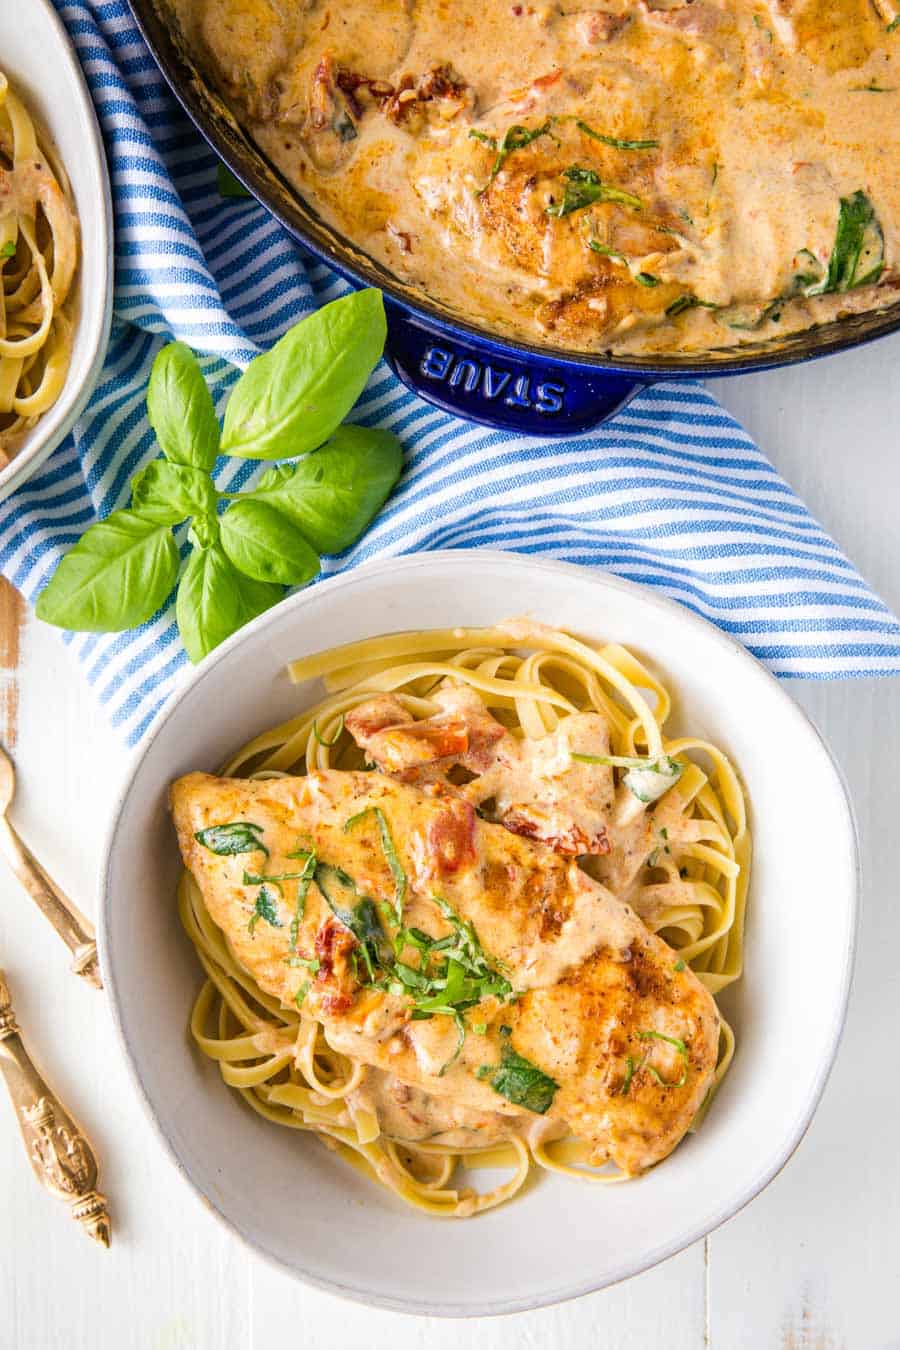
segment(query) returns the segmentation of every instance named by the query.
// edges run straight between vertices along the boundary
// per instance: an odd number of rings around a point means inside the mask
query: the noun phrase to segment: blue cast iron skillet
[[[384,293],[388,323],[386,359],[403,382],[423,398],[447,411],[494,428],[548,436],[577,434],[602,423],[645,387],[662,380],[706,379],[791,365],[847,349],[900,330],[900,300],[883,309],[847,318],[784,338],[691,356],[666,355],[647,360],[568,352],[494,335],[394,276],[326,222],[296,193],[242,130],[229,109],[207,83],[186,52],[164,0],[129,0],[133,14],[167,82],[197,128],[232,172],[301,245],[355,284],[379,287]]]

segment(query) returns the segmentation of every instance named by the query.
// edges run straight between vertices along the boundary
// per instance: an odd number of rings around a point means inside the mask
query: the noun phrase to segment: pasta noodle
[[[290,675],[297,684],[321,677],[327,695],[290,720],[256,737],[223,766],[225,776],[274,777],[330,768],[360,769],[364,757],[345,728],[345,716],[374,694],[392,692],[416,720],[432,715],[436,706],[429,696],[448,680],[477,690],[493,715],[517,737],[540,738],[552,732],[569,712],[600,712],[610,728],[614,756],[667,755],[680,762],[680,777],[657,804],[669,826],[661,830],[660,848],[642,866],[624,898],[673,949],[715,996],[740,977],[751,847],[743,789],[729,760],[715,745],[694,737],[667,738],[665,727],[673,704],[667,690],[633,654],[617,644],[595,645],[555,630],[514,622],[493,628],[401,633],[336,649],[292,663]],[[281,1007],[237,963],[222,932],[209,917],[197,882],[185,871],[178,890],[181,919],[207,976],[193,1009],[190,1029],[199,1048],[218,1064],[222,1077],[259,1115],[288,1128],[311,1131],[349,1162],[416,1208],[437,1216],[467,1216],[503,1203],[523,1187],[534,1167],[606,1183],[628,1180],[622,1171],[587,1166],[587,1147],[572,1137],[541,1144],[515,1137],[500,1145],[464,1149],[426,1142],[411,1144],[383,1136],[375,1112],[356,1107],[350,1099],[364,1068],[330,1047],[320,1024],[300,1011]],[[485,1192],[452,1183],[458,1166],[467,1172],[500,1167],[511,1169],[509,1177]],[[735,1035],[723,1018],[715,1081],[694,1122],[695,1128],[732,1061]],[[581,859],[589,872],[594,859]]]
[[[8,463],[30,429],[58,398],[67,377],[72,345],[71,289],[78,259],[78,224],[67,176],[57,156],[4,75],[0,71],[0,467]]]

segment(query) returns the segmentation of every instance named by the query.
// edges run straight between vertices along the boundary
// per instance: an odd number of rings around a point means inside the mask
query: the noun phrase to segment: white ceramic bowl
[[[113,235],[110,189],[102,141],[91,98],[74,51],[62,23],[49,0],[0,0],[0,68],[49,131],[71,180],[80,222],[81,264],[76,279],[75,336],[71,363],[61,396],[33,428],[9,464],[0,470],[0,501],[31,476],[70,431],[95,386],[107,347],[112,313]]]
[[[257,620],[211,655],[177,694],[147,740],[115,812],[104,871],[101,917],[103,975],[128,1060],[147,1109],[172,1160],[227,1224],[262,1254],[299,1277],[337,1293],[399,1310],[456,1316],[507,1313],[589,1292],[636,1273],[702,1237],[756,1195],[786,1162],[808,1125],[835,1056],[848,997],[856,919],[857,859],[852,816],[840,776],[814,728],[780,685],[741,646],[683,608],[644,588],[586,569],[496,552],[450,551],[370,564],[301,593]],[[320,687],[293,688],[284,673],[286,661],[340,643],[401,629],[487,624],[526,611],[544,621],[632,646],[663,673],[675,697],[674,727],[700,731],[727,749],[742,772],[752,805],[756,855],[748,918],[745,975],[726,1000],[739,1037],[735,1063],[702,1128],[645,1178],[611,1189],[546,1177],[510,1205],[465,1222],[422,1217],[357,1175],[310,1137],[274,1127],[247,1109],[190,1047],[184,1026],[199,981],[197,964],[176,919],[174,893],[179,863],[165,796],[171,778],[192,769],[214,769],[229,750],[321,695]]]

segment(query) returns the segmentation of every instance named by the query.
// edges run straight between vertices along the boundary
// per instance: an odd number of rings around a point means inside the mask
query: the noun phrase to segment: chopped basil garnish
[[[290,951],[295,950],[298,932],[305,910],[305,903],[309,885],[314,875],[316,863],[315,851],[298,850],[286,856],[293,857],[306,857],[305,867],[299,872],[286,872],[279,874],[267,874],[257,875],[244,871],[242,882],[245,886],[259,885],[265,890],[268,884],[274,886],[279,893],[283,895],[283,881],[296,880],[298,884],[295,913],[290,926]],[[257,917],[268,917],[260,912],[257,904],[257,914],[251,921],[251,933]]]
[[[282,927],[283,925],[278,917],[277,908],[277,897],[275,891],[262,884],[257,895],[253,914],[248,925],[248,930],[252,935],[260,918],[273,927]]]
[[[390,964],[390,949],[375,903],[370,897],[361,894],[352,878],[341,868],[319,862],[315,868],[315,882],[333,913],[356,938],[370,981],[375,982],[375,969]]]
[[[406,874],[400,862],[387,820],[381,808],[370,806],[350,817],[344,824],[344,832],[348,831],[356,824],[370,814],[374,815],[378,825],[383,850],[395,883],[394,914],[398,926],[402,926],[402,918],[408,885]]]
[[[588,247],[602,256],[608,257],[611,261],[628,266],[628,261],[626,256],[620,252],[600,243],[596,240],[590,239],[588,242]]]
[[[608,258],[613,262],[626,267],[636,282],[644,287],[655,288],[661,284],[662,279],[653,274],[637,269],[636,265],[630,263],[626,255],[590,238],[587,242],[590,249],[600,255]]]
[[[645,1041],[657,1041],[667,1043],[676,1049],[684,1061],[684,1067],[680,1078],[674,1082],[667,1082],[652,1065],[647,1064],[648,1071],[659,1086],[679,1088],[684,1086],[687,1080],[689,1063],[688,1050],[683,1040],[665,1035],[652,1030],[637,1031],[638,1039]]]
[[[581,131],[595,140],[611,147],[624,150],[648,150],[658,148],[660,142],[654,139],[640,140],[621,139],[602,134],[596,131],[583,121],[577,119],[576,124]]]
[[[517,124],[509,127],[499,144],[495,138],[473,128],[469,132],[470,138],[476,139],[497,153],[487,182],[478,192],[479,197],[485,192],[500,172],[510,154],[526,147],[541,136],[553,134],[551,130],[553,119],[549,117],[540,127],[532,129]]]
[[[285,963],[292,968],[306,967],[312,973],[318,973],[321,967],[321,962],[316,958],[309,958],[295,955],[285,959]]]
[[[648,803],[656,801],[678,781],[684,771],[685,765],[667,756],[654,763],[641,768],[631,768],[623,776],[623,783],[641,802]]]
[[[340,713],[338,726],[331,740],[325,740],[321,735],[315,721],[313,722],[312,731],[315,740],[320,744],[326,748],[333,748],[337,743],[344,729],[344,714]]]
[[[600,201],[614,201],[637,210],[642,210],[642,202],[638,197],[621,189],[602,182],[595,170],[574,165],[564,171],[562,177],[567,180],[562,201],[546,207],[546,213],[553,217],[560,218]]]
[[[290,927],[290,948],[293,952],[296,948],[299,929],[305,914],[306,900],[309,886],[314,876],[317,863],[317,857],[315,848],[308,853],[305,866],[297,878],[298,883],[294,915]],[[298,852],[288,856],[302,856]]]
[[[896,17],[887,25],[886,31],[888,34],[892,33],[900,28],[900,13],[898,13]]]
[[[686,969],[686,964],[684,960],[680,960],[675,963],[673,969],[677,972],[682,972]]]
[[[501,1064],[493,1073],[490,1081],[494,1091],[511,1102],[537,1114],[544,1114],[552,1104],[559,1085],[535,1065],[512,1049],[507,1041],[501,1045]]]
[[[14,257],[16,252],[16,243],[10,239],[0,247],[0,257],[7,259]]]
[[[666,308],[665,313],[667,317],[674,317],[687,310],[699,307],[714,310],[719,307],[713,302],[707,302],[694,295],[684,294],[676,299]]]
[[[295,1002],[299,1010],[302,1006],[311,986],[311,981],[307,980],[300,986],[295,995]]]
[[[268,856],[268,849],[257,836],[263,833],[263,827],[253,822],[239,821],[210,827],[195,833],[194,837],[203,847],[220,856],[234,855],[259,851]]]
[[[656,761],[648,758],[608,755],[602,756],[573,752],[570,757],[577,762],[602,764],[627,769],[621,782],[641,801],[647,803],[655,801],[679,780],[685,768],[683,764],[669,756],[663,756]]]
[[[675,1082],[667,1082],[648,1061],[651,1052],[649,1049],[639,1062],[630,1055],[626,1057],[626,1073],[620,1091],[621,1095],[628,1095],[634,1074],[646,1068],[653,1079],[659,1086],[677,1088],[683,1087],[687,1079],[689,1063],[687,1046],[684,1041],[653,1031],[637,1031],[637,1038],[643,1041],[660,1041],[671,1045],[677,1049],[685,1062],[681,1078]],[[675,965],[676,970],[684,968],[684,961]]]

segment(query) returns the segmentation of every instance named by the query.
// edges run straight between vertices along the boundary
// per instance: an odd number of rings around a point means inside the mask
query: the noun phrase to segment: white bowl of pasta
[[[123,1046],[144,1104],[168,1153],[211,1209],[258,1252],[299,1277],[339,1294],[404,1311],[454,1316],[507,1313],[590,1292],[642,1270],[706,1234],[755,1196],[785,1163],[808,1126],[837,1050],[849,989],[856,923],[857,863],[853,818],[840,776],[816,731],[783,689],[741,646],[671,600],[600,572],[488,551],[447,551],[370,564],[293,597],[232,638],[205,661],[152,729],[114,813],[100,903],[103,972]]]
[[[72,45],[50,0],[31,0],[26,4],[0,6],[0,168],[3,172],[5,205],[0,206],[0,501],[34,473],[72,428],[95,385],[107,347],[112,313],[112,214],[109,182],[100,132],[89,93]]]

